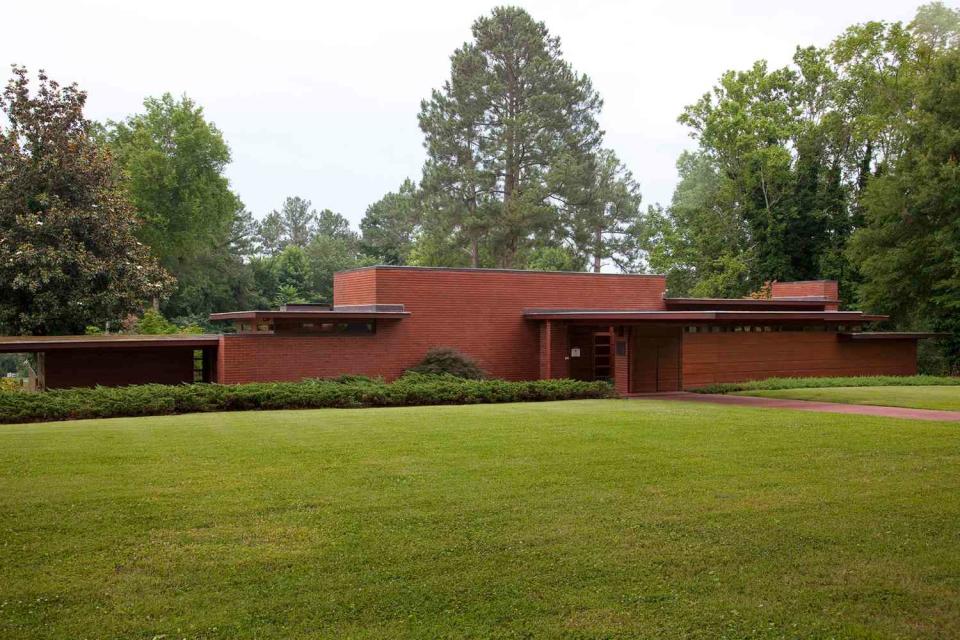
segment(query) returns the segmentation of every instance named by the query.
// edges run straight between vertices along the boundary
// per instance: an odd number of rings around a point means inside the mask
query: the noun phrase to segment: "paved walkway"
[[[861,405],[775,398],[681,392],[671,393],[639,394],[630,397],[663,400],[672,400],[753,407],[787,409],[822,412],[876,416],[911,419],[943,421],[960,421],[960,411],[933,410],[869,405]]]

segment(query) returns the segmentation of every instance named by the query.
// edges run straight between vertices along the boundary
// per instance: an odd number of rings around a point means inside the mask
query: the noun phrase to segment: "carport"
[[[207,334],[199,335],[177,334],[173,335],[104,335],[82,336],[0,336],[0,353],[25,353],[36,354],[36,389],[102,386],[119,386],[150,383],[173,384],[216,381],[217,352],[220,336]]]

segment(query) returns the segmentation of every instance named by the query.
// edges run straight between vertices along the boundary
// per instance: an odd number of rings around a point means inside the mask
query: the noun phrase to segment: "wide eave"
[[[251,311],[243,311],[216,313],[210,315],[210,321],[223,321],[281,319],[307,319],[337,321],[364,320],[398,320],[409,316],[410,312],[384,311],[340,311],[336,310],[314,311],[284,311],[255,310]]]
[[[867,322],[883,320],[888,316],[876,315],[867,315],[857,311],[730,311],[726,310],[672,311],[600,310],[576,309],[528,309],[524,311],[524,318],[534,320],[558,320],[620,322],[735,322],[776,321],[843,322]]]
[[[667,310],[676,311],[696,310],[711,311],[729,310],[776,311],[825,311],[827,305],[837,305],[840,301],[819,297],[802,297],[759,299],[677,298],[665,297],[663,300]]]
[[[220,336],[216,334],[173,334],[169,335],[118,335],[22,336],[0,336],[0,353],[31,353],[65,349],[85,349],[89,348],[102,349],[145,348],[164,347],[168,348],[183,347],[201,348],[217,345]]]
[[[925,332],[851,332],[839,333],[838,337],[843,340],[856,341],[895,340],[913,340],[939,338],[946,337],[951,335],[947,333]]]

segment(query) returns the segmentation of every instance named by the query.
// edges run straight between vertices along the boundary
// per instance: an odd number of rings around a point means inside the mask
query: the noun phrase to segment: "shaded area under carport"
[[[0,353],[36,353],[37,361],[36,372],[38,389],[102,386],[119,386],[150,383],[177,384],[188,382],[216,382],[217,352],[220,336],[208,334],[198,335],[174,334],[168,335],[27,336],[0,336]]]

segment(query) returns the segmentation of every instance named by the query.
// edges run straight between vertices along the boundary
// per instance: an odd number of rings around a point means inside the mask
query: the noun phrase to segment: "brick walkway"
[[[674,400],[681,401],[765,408],[791,409],[810,411],[875,416],[911,419],[942,421],[960,421],[960,411],[950,411],[836,403],[788,399],[681,392],[673,393],[639,394],[630,397],[641,399]]]

